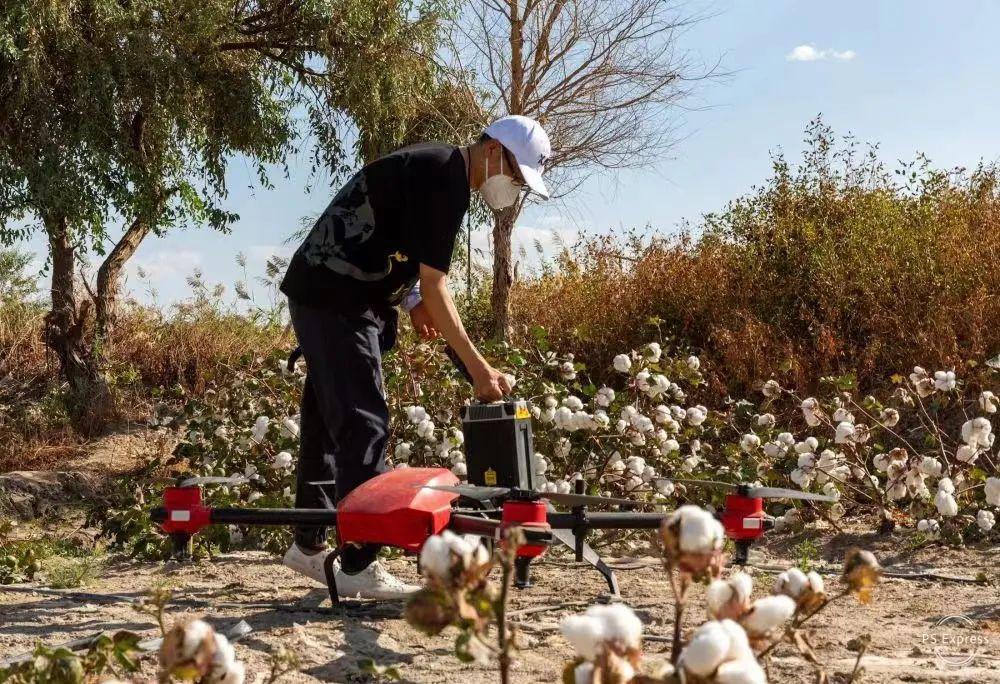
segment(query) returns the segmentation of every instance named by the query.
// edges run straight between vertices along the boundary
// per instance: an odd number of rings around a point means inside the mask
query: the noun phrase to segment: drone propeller
[[[239,475],[225,477],[219,476],[198,476],[185,479],[180,483],[180,487],[187,487],[214,484],[231,485],[243,484],[250,481],[246,476]]]
[[[533,492],[540,497],[555,503],[570,506],[590,506],[613,505],[628,506],[649,505],[643,502],[627,499],[567,493],[545,492]],[[443,486],[432,485],[424,485],[423,488],[454,493],[475,500],[482,501],[501,497],[510,493],[512,489],[504,487],[486,487],[471,485]]]
[[[785,488],[746,486],[746,495],[752,498],[779,498],[804,500],[833,503],[837,501],[835,497]],[[737,489],[744,485],[709,480],[675,479],[671,481],[698,486],[719,487],[730,489]]]

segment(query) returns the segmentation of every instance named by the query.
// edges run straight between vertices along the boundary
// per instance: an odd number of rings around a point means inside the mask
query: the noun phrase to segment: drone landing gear
[[[340,547],[337,547],[327,555],[324,561],[324,572],[331,601],[331,609],[337,609],[340,605],[340,603],[336,580],[336,572],[334,567],[334,563],[341,553]]]
[[[530,575],[530,563],[532,559],[527,557],[517,557],[515,560],[515,579],[514,584],[516,588],[521,589],[532,586]]]
[[[749,558],[749,553],[752,542],[751,538],[750,539],[736,540],[734,543],[735,549],[733,559],[733,564],[735,565],[744,566],[748,564]]]
[[[171,555],[172,559],[179,561],[186,561],[192,559],[192,535],[184,532],[174,532],[169,535],[172,546],[172,551]]]
[[[554,529],[552,532],[553,538],[563,545],[575,551],[577,562],[587,562],[603,575],[608,585],[610,593],[614,596],[618,596],[620,592],[616,576],[614,572],[586,542],[576,536],[572,530]]]

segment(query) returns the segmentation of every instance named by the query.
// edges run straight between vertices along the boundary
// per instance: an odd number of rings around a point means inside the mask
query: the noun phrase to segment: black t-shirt
[[[448,272],[456,236],[469,206],[470,192],[465,161],[458,147],[436,143],[424,143],[397,150],[365,166],[339,191],[293,256],[281,285],[281,291],[294,301],[308,306],[336,308],[342,311],[359,311],[374,306],[397,305],[418,279],[420,263]]]

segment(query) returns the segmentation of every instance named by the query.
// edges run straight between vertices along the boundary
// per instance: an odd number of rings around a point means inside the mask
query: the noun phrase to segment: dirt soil
[[[166,583],[177,589],[171,615],[204,617],[225,632],[244,619],[253,630],[236,644],[237,652],[253,675],[247,681],[263,682],[270,654],[279,643],[296,648],[304,659],[299,671],[284,676],[282,682],[347,682],[371,680],[359,670],[361,661],[370,658],[380,665],[398,665],[405,682],[497,682],[498,674],[487,665],[461,663],[452,655],[454,631],[432,638],[421,635],[404,622],[400,604],[350,601],[337,613],[331,612],[324,588],[284,568],[275,557],[259,552],[240,552],[204,562],[177,564],[118,562],[108,565],[98,580],[85,588],[60,592],[35,585],[0,587],[0,659],[26,652],[39,640],[52,645],[106,630],[128,629],[156,637],[156,624],[129,604],[151,586]],[[981,572],[996,578],[995,549],[951,551],[935,547],[902,553],[903,539],[845,535],[816,540],[821,568],[829,567],[828,588],[835,592],[841,587],[833,571],[845,548],[857,542],[874,551],[891,571],[934,573],[922,579],[885,578],[868,606],[849,598],[830,606],[816,618],[810,631],[816,652],[830,673],[850,673],[856,661],[856,636],[868,632],[873,642],[863,661],[865,682],[1000,682],[1000,591],[996,586],[941,578],[974,577]],[[533,587],[515,592],[511,606],[525,646],[517,658],[515,682],[556,682],[572,651],[557,629],[561,618],[604,596],[607,588],[599,574],[563,555],[536,564]],[[646,624],[646,660],[666,659],[672,623],[670,589],[654,558],[628,560],[642,568],[618,571],[622,600],[634,608]],[[774,567],[793,564],[799,537],[784,535],[753,551],[755,596],[771,586]],[[789,647],[780,647],[770,660],[771,682],[814,681],[808,669]],[[390,560],[391,569],[410,581],[417,581],[413,559]],[[688,625],[693,627],[703,616],[702,590],[697,588]],[[936,626],[944,617],[969,617],[967,622]],[[146,658],[146,670],[152,673],[152,658]],[[973,647],[953,646],[963,639]]]

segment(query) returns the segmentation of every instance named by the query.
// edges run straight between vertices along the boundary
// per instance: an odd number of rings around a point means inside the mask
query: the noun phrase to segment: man
[[[477,143],[464,147],[433,143],[414,145],[386,155],[362,168],[337,194],[291,260],[280,290],[288,296],[291,321],[307,365],[307,378],[303,389],[296,506],[304,508],[333,507],[321,489],[308,482],[334,479],[337,499],[384,470],[389,419],[380,360],[395,344],[397,304],[408,310],[415,329],[425,337],[442,336],[470,371],[477,399],[495,401],[511,389],[503,375],[490,366],[468,338],[449,293],[447,276],[456,237],[475,189],[494,210],[514,205],[523,189],[549,197],[540,173],[551,152],[548,136],[537,122],[522,116],[507,116],[491,124]],[[389,574],[377,560],[378,546],[345,547],[336,567],[338,590],[344,595],[381,599],[401,598],[417,590]],[[295,541],[284,557],[284,564],[324,584],[323,564],[328,552],[325,528],[305,527],[295,530]]]

